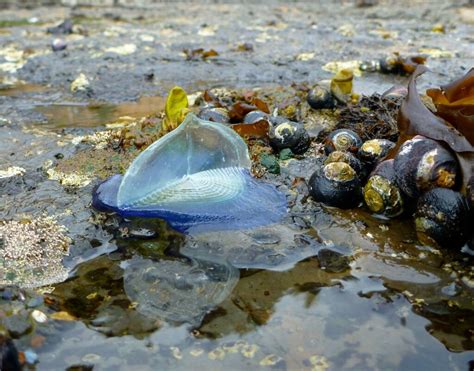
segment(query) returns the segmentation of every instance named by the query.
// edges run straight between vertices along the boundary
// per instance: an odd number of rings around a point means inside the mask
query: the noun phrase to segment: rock
[[[56,26],[48,28],[46,32],[53,34],[69,34],[73,33],[73,24],[71,20],[70,19],[66,19],[66,20]]]
[[[25,334],[29,332],[32,328],[31,322],[29,321],[28,314],[25,310],[17,314],[7,317],[3,319],[3,326],[7,329],[9,333],[12,338],[18,338]]]
[[[260,162],[262,166],[266,168],[269,172],[275,174],[279,174],[280,172],[280,167],[277,159],[275,156],[264,153],[260,157]]]
[[[282,160],[287,160],[294,157],[294,155],[290,148],[286,148],[282,150],[281,150],[279,154],[279,159]]]
[[[51,45],[52,49],[54,52],[63,50],[67,48],[67,44],[64,40],[57,38],[55,39],[54,39]]]
[[[82,73],[78,75],[78,76],[71,84],[70,88],[72,92],[87,92],[91,90],[90,83],[87,77]]]
[[[349,261],[348,257],[338,252],[328,249],[321,249],[318,253],[318,258],[321,268],[326,270],[327,272],[336,273],[342,272],[349,268]]]
[[[32,365],[36,364],[38,361],[38,356],[33,350],[29,349],[24,352],[25,360],[27,364]]]

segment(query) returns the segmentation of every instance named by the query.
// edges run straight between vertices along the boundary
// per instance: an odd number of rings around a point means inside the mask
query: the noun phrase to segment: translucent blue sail
[[[251,164],[246,144],[238,134],[230,128],[218,123],[201,120],[190,113],[180,126],[151,145],[135,159],[123,177],[115,175],[100,185],[94,192],[93,206],[99,210],[114,211],[125,217],[149,217],[166,219],[175,230],[196,232],[225,229],[246,229],[279,221],[286,212],[286,198],[272,185],[255,180],[250,173]]]

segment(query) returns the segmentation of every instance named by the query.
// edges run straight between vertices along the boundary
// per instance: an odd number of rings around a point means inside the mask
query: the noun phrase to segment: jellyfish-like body
[[[135,159],[123,177],[119,175],[114,175],[94,189],[93,205],[96,209],[104,211],[114,211],[125,217],[149,217],[165,219],[174,228],[180,231],[204,231],[226,229],[246,229],[279,221],[286,212],[286,198],[272,185],[255,180],[250,173],[251,164],[246,144],[238,134],[230,128],[218,123],[201,120],[190,113],[180,126],[151,145]]]

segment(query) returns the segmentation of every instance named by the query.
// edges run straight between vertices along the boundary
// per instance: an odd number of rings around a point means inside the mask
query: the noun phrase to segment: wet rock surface
[[[162,222],[125,221],[115,216],[96,213],[90,207],[92,189],[106,176],[124,171],[142,148],[157,139],[164,94],[175,85],[183,86],[190,93],[217,87],[251,89],[259,87],[262,99],[267,99],[288,119],[303,122],[311,138],[335,128],[333,118],[312,112],[304,101],[291,105],[301,91],[291,83],[315,82],[330,76],[335,62],[377,60],[396,51],[406,55],[429,52],[428,65],[433,71],[420,86],[441,84],[464,73],[473,60],[470,9],[455,2],[439,4],[387,4],[383,3],[362,9],[349,2],[333,7],[324,4],[214,5],[163,4],[153,10],[90,8],[50,8],[0,12],[0,224],[8,227],[14,221],[37,227],[54,218],[54,238],[67,245],[68,254],[52,266],[51,285],[30,292],[6,287],[0,296],[1,330],[13,338],[22,363],[40,370],[63,369],[144,369],[235,369],[265,367],[288,369],[465,369],[473,357],[472,326],[474,274],[471,254],[443,251],[419,244],[414,227],[409,219],[381,221],[367,211],[330,209],[309,199],[305,182],[319,165],[322,148],[314,141],[305,154],[288,157],[262,153],[272,157],[266,171],[256,164],[257,173],[287,195],[290,215],[279,225],[254,231],[241,231],[188,237],[175,232]],[[177,318],[169,297],[156,308],[147,293],[146,280],[125,274],[120,262],[135,258],[158,263],[170,271],[169,287],[180,282],[173,274],[186,272],[174,266],[180,261],[186,268],[197,250],[240,269],[240,278],[230,294],[209,307],[203,302],[195,312],[203,321],[191,321],[189,313]],[[357,93],[381,93],[394,84],[406,84],[405,76],[365,72],[354,80]],[[379,119],[394,119],[376,96],[366,101],[366,105],[380,108],[369,121],[374,129]],[[225,273],[218,270],[213,277],[197,272],[205,292],[209,285],[223,285]],[[343,125],[364,116],[364,108],[342,112]],[[58,30],[68,48],[53,52],[50,45],[58,36],[47,31]],[[1,251],[5,251],[12,229],[4,227],[0,240]],[[2,284],[23,282],[9,276],[2,257]],[[44,247],[44,241],[36,237],[27,241]],[[434,24],[444,24],[444,32],[433,32]],[[127,287],[134,279],[133,288],[138,296],[129,295]],[[379,134],[392,140],[393,130]],[[139,311],[140,299],[149,310]],[[151,100],[137,98],[149,95],[159,96]],[[188,290],[185,279],[179,289]]]

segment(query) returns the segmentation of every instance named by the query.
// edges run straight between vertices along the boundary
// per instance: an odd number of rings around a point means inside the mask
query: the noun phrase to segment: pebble
[[[34,308],[39,306],[43,304],[44,302],[43,297],[39,296],[37,297],[35,297],[29,300],[26,305],[27,305],[28,308]]]
[[[24,352],[25,359],[27,364],[32,365],[36,364],[38,361],[38,356],[33,350],[29,349],[25,351]]]
[[[3,319],[3,324],[9,333],[12,338],[18,338],[27,333],[32,329],[32,325],[28,319],[28,316],[26,312],[22,312],[18,314],[10,316]]]
[[[33,310],[33,312],[31,314],[32,318],[37,322],[39,323],[43,323],[47,322],[47,315],[42,312],[38,310]]]
[[[54,52],[63,50],[67,48],[67,44],[64,40],[57,38],[55,39],[54,39],[51,45],[52,49]]]
[[[272,155],[266,154],[262,154],[260,158],[260,161],[261,165],[267,169],[269,173],[278,174],[280,173],[280,166],[276,157]]]
[[[279,154],[279,159],[285,161],[283,160],[287,160],[293,158],[294,156],[293,152],[288,148],[284,148],[286,149],[282,149]]]
[[[349,258],[335,251],[328,249],[321,249],[318,253],[318,258],[320,265],[320,267],[324,269],[328,272],[335,273],[341,272],[349,268]]]

